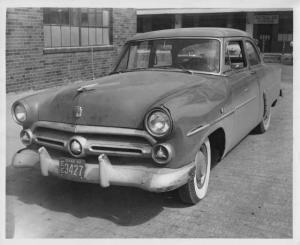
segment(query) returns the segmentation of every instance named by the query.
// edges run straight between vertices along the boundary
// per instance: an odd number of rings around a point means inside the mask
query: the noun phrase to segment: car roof
[[[217,38],[228,37],[251,37],[247,32],[236,29],[228,28],[220,28],[200,27],[196,27],[194,28],[185,28],[169,29],[149,32],[137,34],[131,39],[129,41],[146,39],[167,38],[193,37],[213,37]]]

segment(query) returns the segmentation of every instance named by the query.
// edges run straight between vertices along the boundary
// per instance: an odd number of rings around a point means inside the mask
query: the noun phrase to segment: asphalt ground
[[[37,170],[25,169],[12,169],[11,164],[12,155],[23,146],[19,140],[20,127],[12,121],[10,114],[10,106],[16,99],[35,92],[29,92],[16,94],[12,93],[7,95],[6,182],[6,238],[148,238],[164,238],[168,237],[195,238],[292,238],[293,210],[292,138],[293,134],[292,130],[293,122],[292,105],[293,95],[292,66],[283,66],[282,85],[284,96],[273,111],[270,130],[262,135],[251,134],[246,137],[218,164],[212,169],[208,194],[206,198],[197,205],[189,206],[182,204],[174,193],[166,193],[156,194],[134,188],[124,187],[111,187],[104,189],[92,184],[81,184],[67,181],[53,177],[42,177]]]

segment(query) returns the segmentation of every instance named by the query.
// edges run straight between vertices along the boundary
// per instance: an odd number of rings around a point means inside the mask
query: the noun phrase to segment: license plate
[[[63,177],[68,179],[77,180],[81,180],[84,178],[85,168],[85,160],[81,159],[62,158],[60,159],[59,160],[59,174]]]

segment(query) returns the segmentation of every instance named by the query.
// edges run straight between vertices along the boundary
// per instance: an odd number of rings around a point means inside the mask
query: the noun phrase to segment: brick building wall
[[[41,89],[64,84],[75,81],[84,80],[88,80],[106,75],[111,70],[122,47],[125,41],[136,33],[136,11],[133,9],[112,9],[112,46],[107,48],[92,50],[91,48],[79,49],[74,48],[71,52],[58,49],[50,50],[44,48],[43,13],[43,9],[39,8],[8,8],[6,15],[6,88],[7,92],[18,91],[33,89]]]

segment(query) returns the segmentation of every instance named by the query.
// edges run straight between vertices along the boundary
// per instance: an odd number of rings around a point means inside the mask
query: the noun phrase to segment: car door
[[[259,94],[258,80],[256,76],[255,77],[255,72],[249,69],[247,59],[244,48],[244,43],[242,39],[232,39],[228,41],[226,47],[226,52],[228,56],[228,60],[230,64],[232,71],[228,75],[228,79],[231,91],[232,99],[232,109],[234,112],[233,133],[232,138],[232,143],[234,144],[241,140],[245,136],[254,128],[257,123],[259,114],[258,107],[259,109],[259,101],[258,92]]]
[[[260,56],[254,44],[250,39],[246,39],[245,42],[245,52],[247,57],[249,69],[252,74],[255,74],[258,80],[259,90],[259,100],[260,102],[258,110],[259,110],[259,118],[263,115],[264,111],[262,91],[265,90],[262,85],[262,79],[264,79],[265,73],[264,68],[262,64]]]

